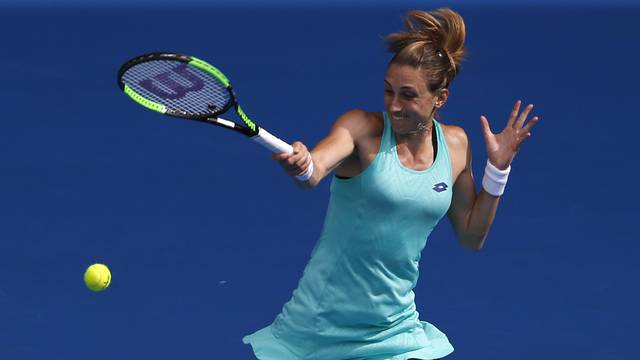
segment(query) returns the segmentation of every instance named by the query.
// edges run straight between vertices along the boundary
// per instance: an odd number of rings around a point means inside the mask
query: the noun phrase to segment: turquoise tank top
[[[379,150],[374,160],[361,174],[349,179],[333,178],[330,188],[331,194],[322,233],[312,252],[311,257],[291,298],[271,325],[243,338],[244,343],[251,344],[258,360],[324,360],[353,359],[381,360],[432,359],[444,357],[452,352],[453,348],[444,334],[431,324],[420,320],[414,301],[414,289],[418,279],[421,253],[433,228],[446,213],[450,205],[452,192],[451,162],[441,126],[437,121],[433,121],[437,139],[437,155],[431,167],[422,172],[406,168],[398,158],[395,136],[385,112],[383,133]]]

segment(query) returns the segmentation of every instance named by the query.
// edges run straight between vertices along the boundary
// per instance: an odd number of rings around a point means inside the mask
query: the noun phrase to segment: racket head
[[[204,61],[191,56],[168,52],[155,52],[137,56],[124,63],[118,71],[118,85],[128,96],[141,105],[149,109],[171,116],[199,120],[215,118],[237,104],[228,78],[218,69]]]

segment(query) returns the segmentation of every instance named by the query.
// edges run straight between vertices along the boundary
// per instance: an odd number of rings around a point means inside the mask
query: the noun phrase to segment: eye
[[[403,92],[402,95],[404,98],[409,99],[413,99],[417,97],[417,94],[416,94],[412,92]]]
[[[393,94],[393,90],[389,89],[390,88],[385,88],[384,91],[385,94]]]

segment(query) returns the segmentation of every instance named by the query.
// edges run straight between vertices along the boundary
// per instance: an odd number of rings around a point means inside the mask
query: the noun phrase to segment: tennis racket
[[[292,146],[260,127],[248,117],[239,104],[229,80],[220,70],[204,61],[191,56],[174,53],[156,52],[135,57],[122,65],[118,73],[118,85],[129,97],[139,104],[149,109],[166,115],[208,123],[238,132],[250,138],[273,152],[293,153]],[[233,108],[242,122],[236,122],[219,117]],[[301,180],[307,180],[314,170],[312,161],[306,171],[296,177]]]

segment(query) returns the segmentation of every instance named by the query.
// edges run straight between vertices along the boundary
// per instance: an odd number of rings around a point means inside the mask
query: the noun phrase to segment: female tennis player
[[[471,165],[471,149],[464,129],[434,120],[435,114],[447,101],[450,84],[458,72],[464,53],[465,25],[460,15],[448,8],[430,12],[413,11],[408,14],[405,32],[388,35],[388,45],[393,54],[384,79],[384,112],[350,111],[339,118],[328,135],[310,153],[304,144],[295,141],[293,154],[273,154],[275,158],[292,177],[302,173],[313,163],[313,173],[307,181],[294,180],[302,186],[313,187],[332,171],[331,194],[323,230],[296,290],[272,324],[244,338],[243,342],[251,344],[258,360],[316,359],[440,359],[454,350],[445,335],[430,323],[420,320],[414,301],[414,290],[418,277],[418,263],[428,236],[439,220],[447,214],[462,245],[472,249],[482,248],[494,218],[515,155],[538,118],[528,118],[533,106],[529,105],[521,111],[521,101],[516,102],[505,127],[499,134],[493,134],[484,115],[480,119],[488,156],[481,192],[476,193]]]

